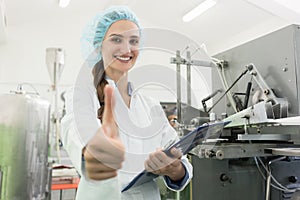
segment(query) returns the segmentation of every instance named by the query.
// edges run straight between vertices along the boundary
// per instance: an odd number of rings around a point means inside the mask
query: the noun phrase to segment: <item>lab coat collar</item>
[[[115,88],[117,88],[117,85],[114,80],[113,80],[109,77],[106,75],[105,78],[106,80],[109,84],[110,85],[114,87]],[[133,86],[131,82],[128,82],[127,88],[127,92],[130,97],[132,96],[133,90]]]

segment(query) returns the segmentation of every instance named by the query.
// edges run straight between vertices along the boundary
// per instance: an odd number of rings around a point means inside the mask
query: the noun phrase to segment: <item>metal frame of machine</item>
[[[284,28],[229,50],[215,55],[216,67],[213,68],[213,91],[225,91],[221,96],[215,93],[213,99],[213,106],[206,111],[231,122],[224,130],[220,139],[212,145],[200,145],[191,152],[194,167],[193,190],[193,199],[234,200],[258,200],[265,199],[280,200],[295,199],[299,197],[298,192],[300,184],[298,178],[300,174],[300,131],[299,127],[300,119],[300,88],[299,84],[300,76],[300,25],[291,25]]]

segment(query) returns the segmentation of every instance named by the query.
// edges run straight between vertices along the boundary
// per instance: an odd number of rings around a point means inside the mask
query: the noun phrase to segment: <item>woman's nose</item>
[[[138,52],[139,50],[139,42],[138,40],[134,40],[131,38],[127,38],[123,40],[122,41],[122,42],[118,44],[118,47],[117,47],[121,54],[124,54]]]
[[[130,53],[132,51],[132,47],[129,42],[124,42],[121,47],[121,50],[122,54]]]

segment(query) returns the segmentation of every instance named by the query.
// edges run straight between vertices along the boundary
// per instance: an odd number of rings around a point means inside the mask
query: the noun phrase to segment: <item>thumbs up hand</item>
[[[111,178],[117,176],[117,170],[121,168],[124,160],[125,152],[125,148],[119,137],[118,128],[114,119],[113,112],[114,101],[113,94],[113,88],[107,84],[104,89],[105,99],[104,98],[105,104],[104,111],[102,121],[102,126],[96,133],[83,150],[83,154],[85,161],[85,167],[87,175],[90,179],[97,180],[102,180]]]

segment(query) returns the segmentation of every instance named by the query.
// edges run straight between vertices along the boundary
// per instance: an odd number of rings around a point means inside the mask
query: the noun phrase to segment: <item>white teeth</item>
[[[117,56],[116,58],[123,61],[126,61],[130,60],[130,57],[125,57]]]

